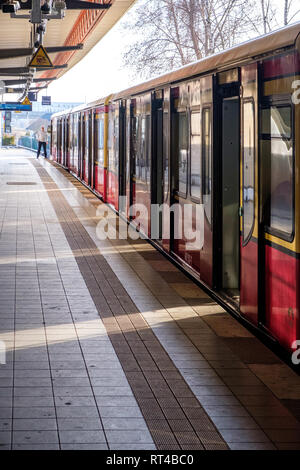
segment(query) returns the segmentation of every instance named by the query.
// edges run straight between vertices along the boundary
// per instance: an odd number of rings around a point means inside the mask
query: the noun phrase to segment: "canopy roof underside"
[[[68,64],[68,68],[54,69],[46,72],[44,71],[36,72],[35,78],[39,78],[60,77],[69,70],[85,56],[105,35],[117,22],[133,4],[136,0],[97,0],[96,3],[108,3],[112,6],[105,10],[66,10],[65,18],[61,20],[56,19],[52,19],[47,22],[46,32],[44,36],[43,45],[45,48],[55,46],[73,46],[82,43],[84,44],[83,49],[69,52],[49,53],[49,56],[54,65],[59,65]],[[0,9],[0,50],[9,49],[30,48],[32,44],[31,37],[32,26],[28,19],[19,19],[11,18],[9,14],[3,13]],[[32,56],[23,57],[4,59],[0,59],[0,68],[26,67]],[[0,80],[7,80],[23,78],[14,74],[10,76],[6,75],[2,75],[0,70]],[[29,10],[19,10],[18,14],[28,14]]]

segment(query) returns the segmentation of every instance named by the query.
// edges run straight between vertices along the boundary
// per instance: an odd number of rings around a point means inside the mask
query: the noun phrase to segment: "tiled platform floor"
[[[0,212],[1,226],[0,249],[0,339],[7,348],[6,364],[0,364],[0,449],[157,449],[161,450],[198,449],[300,449],[300,378],[285,365],[257,339],[224,311],[190,280],[145,241],[115,240],[100,241],[95,233],[102,203],[68,173],[43,159],[37,161],[32,154],[23,150],[1,150],[0,155]]]

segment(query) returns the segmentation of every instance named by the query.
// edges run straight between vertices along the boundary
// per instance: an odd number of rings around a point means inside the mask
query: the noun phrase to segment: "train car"
[[[298,23],[192,64],[79,109],[83,131],[77,133],[81,146],[81,171],[76,175],[116,210],[120,212],[157,246],[246,320],[290,351],[295,340],[300,339],[299,307],[300,299],[300,219],[299,215],[300,121],[300,86],[300,24]],[[60,162],[61,119],[69,123],[76,110],[64,115],[54,115],[52,122],[52,156]],[[138,219],[131,206],[146,208]],[[126,203],[120,204],[120,197],[126,197]],[[194,244],[189,238],[194,233]]]

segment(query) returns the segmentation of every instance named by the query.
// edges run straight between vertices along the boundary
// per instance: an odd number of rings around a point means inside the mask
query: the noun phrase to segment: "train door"
[[[65,122],[65,152],[64,163],[63,163],[66,168],[67,164],[69,157],[69,152],[70,148],[69,143],[69,117],[66,117]]]
[[[59,161],[57,162],[61,163],[62,159],[63,149],[63,119],[61,119],[60,122],[60,138],[59,155]]]
[[[83,179],[86,184],[89,184],[89,174],[90,156],[89,152],[90,148],[90,134],[89,127],[90,113],[86,112],[84,116],[84,143],[83,164]]]
[[[88,176],[89,150],[89,116],[87,111],[85,114],[84,112],[83,125],[83,144],[82,165],[82,180],[86,183],[88,183]]]
[[[69,164],[69,168],[71,168],[74,173],[78,175],[79,170],[80,140],[80,115],[77,113],[70,116],[69,133],[70,131],[70,151]]]
[[[84,159],[85,141],[85,131],[84,133],[85,127],[84,114],[82,113],[83,114],[79,114],[79,122],[80,134],[79,132],[80,138],[80,143],[79,147],[80,151],[79,158],[79,166],[78,175],[80,179],[83,179],[83,169],[84,165],[83,161]]]
[[[78,162],[77,177],[78,175],[81,179],[82,160],[82,154],[83,140],[83,136],[82,115],[80,112],[78,115],[78,158]]]
[[[120,212],[125,213],[126,209],[124,204],[124,200],[120,200],[120,197],[126,196],[126,101],[120,101],[119,106],[119,204],[118,204]]]
[[[219,221],[221,229],[217,231],[218,241],[218,249],[221,255],[218,262],[219,276],[219,289],[234,301],[239,304],[240,294],[240,214],[239,210],[240,206],[240,101],[239,72],[237,68],[236,70],[218,73],[219,113],[217,114],[220,125],[220,137],[219,141],[220,147],[220,190],[215,192],[220,201]]]
[[[71,116],[69,116],[66,123],[67,129],[67,152],[65,164],[65,165],[68,169],[70,165],[70,155],[72,150],[71,133],[70,129],[71,123]]]
[[[151,202],[152,206],[151,215],[151,238],[160,243],[162,243],[163,215],[163,211],[157,206],[162,206],[164,199],[164,174],[163,163],[164,163],[163,154],[163,91],[159,90],[152,94],[152,147],[151,178]]]
[[[62,118],[60,121],[60,147],[59,162],[61,165],[62,160],[63,152],[64,133],[63,120]]]
[[[201,118],[200,95],[200,81],[196,80],[189,83],[184,83],[177,87],[172,89],[172,133],[171,155],[172,161],[172,181],[170,221],[171,233],[171,249],[174,255],[182,262],[189,266],[199,277],[200,271],[201,243],[203,239],[202,235],[203,225],[202,215],[201,166]]]
[[[93,113],[92,109],[89,113],[89,117],[88,121],[89,125],[88,131],[89,135],[88,156],[88,173],[87,184],[91,187],[92,187],[93,181],[94,158],[94,124]]]
[[[124,209],[126,216],[129,221],[129,209],[131,201],[131,188],[132,184],[131,177],[131,154],[132,140],[131,135],[132,129],[132,104],[130,100],[127,100],[126,105],[126,125],[125,123],[126,129],[126,138],[125,161],[125,183],[126,205]]]
[[[92,189],[96,189],[96,175],[97,171],[98,155],[98,138],[99,140],[98,133],[98,122],[96,109],[93,113],[93,135],[92,139],[93,145],[93,151],[92,172],[92,176],[91,187]]]
[[[136,202],[136,170],[137,168],[136,161],[138,149],[137,147],[138,145],[139,121],[137,114],[137,106],[136,99],[131,100],[130,113],[130,153],[129,151],[130,157],[129,165],[130,171],[130,192],[129,207],[133,206]]]
[[[65,166],[66,167],[68,163],[68,155],[70,151],[69,132],[69,122],[70,118],[66,118],[65,121],[65,148],[64,155],[63,166]]]
[[[113,204],[116,209],[119,210],[119,185],[120,175],[119,173],[120,167],[119,163],[120,159],[119,147],[120,131],[119,127],[120,123],[119,108],[117,102],[114,107],[114,130],[113,149],[114,171],[115,172],[113,180],[114,188],[114,200]]]
[[[172,141],[171,145],[172,151],[172,184],[171,205],[177,209],[170,213],[171,223],[171,247],[172,253],[183,261],[189,264],[188,254],[185,249],[185,243],[183,223],[185,206],[187,204],[188,190],[188,167],[190,147],[189,137],[190,133],[189,111],[188,107],[189,103],[188,94],[188,85],[184,84],[171,90],[172,102],[172,119],[171,126],[172,130],[171,134]]]
[[[61,149],[61,121],[59,118],[57,121],[57,155],[56,160],[59,164],[60,161]]]
[[[239,298],[239,222],[239,161],[240,139],[239,128],[240,122],[239,97],[224,98],[222,105],[222,204],[222,289],[226,291],[232,298]]]
[[[241,207],[240,211],[241,215],[240,268],[240,312],[245,318],[257,326],[259,313],[258,290],[259,283],[258,279],[260,267],[258,242],[259,238],[258,231],[258,200],[259,196],[258,183],[258,161],[257,157],[258,139],[258,104],[257,81],[257,63],[241,67],[241,175],[240,179],[241,189]]]
[[[64,130],[64,149],[63,154],[62,165],[65,166],[65,164],[67,153],[67,118],[65,118],[63,122]]]

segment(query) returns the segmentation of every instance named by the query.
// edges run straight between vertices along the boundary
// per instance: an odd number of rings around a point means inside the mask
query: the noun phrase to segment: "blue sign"
[[[42,105],[51,105],[51,96],[42,96]]]
[[[14,111],[32,111],[32,105],[22,104],[18,102],[10,102],[6,103],[0,103],[0,111],[9,111],[7,110]]]
[[[37,93],[35,92],[28,92],[28,98],[31,102],[36,101],[37,101]]]

